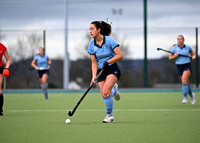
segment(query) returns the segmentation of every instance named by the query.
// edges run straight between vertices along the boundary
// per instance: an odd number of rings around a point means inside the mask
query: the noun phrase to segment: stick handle
[[[90,90],[94,85],[94,83],[92,82],[86,91],[76,105],[73,110],[68,112],[69,117],[70,116],[74,116],[73,115],[80,104]],[[100,77],[103,72],[103,69],[102,69],[95,79],[95,81]]]
[[[50,65],[46,66],[48,67],[42,68],[37,69],[39,70],[49,70],[50,69]]]
[[[105,69],[102,69],[95,79],[95,81],[98,80],[98,79],[102,74],[104,70]]]
[[[165,52],[171,53],[174,54],[173,52],[160,48],[157,48],[158,51],[161,50]],[[191,59],[193,57],[190,56],[179,54],[179,56],[187,57]]]

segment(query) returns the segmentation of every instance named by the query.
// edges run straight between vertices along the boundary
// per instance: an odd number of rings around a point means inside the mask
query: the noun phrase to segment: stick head
[[[71,117],[73,114],[70,110],[68,113],[68,117],[69,115]]]
[[[161,48],[157,48],[158,52],[160,49]]]

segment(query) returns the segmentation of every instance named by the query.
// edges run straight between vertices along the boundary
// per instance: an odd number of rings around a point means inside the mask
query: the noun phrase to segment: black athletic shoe
[[[4,112],[2,111],[0,111],[0,116],[3,116],[4,114]]]

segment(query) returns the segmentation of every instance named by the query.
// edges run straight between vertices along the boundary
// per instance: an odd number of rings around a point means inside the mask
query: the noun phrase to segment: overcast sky
[[[129,45],[132,51],[132,58],[142,58],[143,56],[143,0],[98,0],[100,1],[92,0],[68,0],[68,29],[73,31],[69,31],[68,43],[69,47],[68,49],[71,59],[76,59],[77,53],[74,47],[77,47],[77,43],[81,43],[88,28],[91,21],[96,20],[107,20],[112,23],[113,32],[118,33],[122,37],[128,37]],[[51,56],[56,56],[55,52],[52,52],[54,47],[59,47],[60,51],[57,55],[62,55],[64,48],[64,35],[62,31],[65,27],[65,9],[64,0],[0,0],[0,29],[6,34],[7,38],[11,35],[5,30],[32,30],[45,29],[50,31],[51,35],[46,35],[50,38],[47,41],[47,53]],[[148,0],[148,44],[149,58],[158,57],[163,54],[155,52],[156,46],[170,47],[171,44],[175,43],[177,34],[184,34],[187,42],[193,46],[195,45],[194,28],[196,27],[200,27],[200,0]],[[122,9],[122,13],[113,14],[113,9],[117,10]],[[5,38],[5,42],[9,44],[9,40]],[[55,33],[54,33],[50,30],[55,30]]]

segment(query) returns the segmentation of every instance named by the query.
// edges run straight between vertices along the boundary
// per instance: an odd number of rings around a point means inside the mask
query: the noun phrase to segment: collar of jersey
[[[38,53],[37,55],[41,57],[42,59],[45,55],[45,54],[42,56]]]
[[[177,46],[181,49],[186,48],[185,47],[187,46],[184,44],[183,48],[181,48],[178,44]]]
[[[103,42],[101,46],[100,46],[97,44],[95,38],[94,41],[94,45],[100,48],[102,48],[102,46],[105,42],[105,36],[103,36]]]

